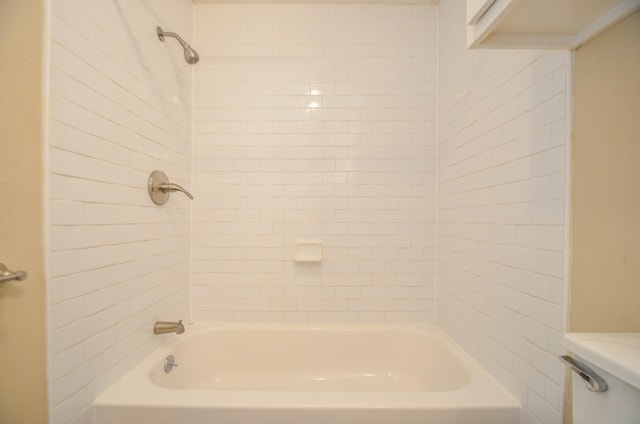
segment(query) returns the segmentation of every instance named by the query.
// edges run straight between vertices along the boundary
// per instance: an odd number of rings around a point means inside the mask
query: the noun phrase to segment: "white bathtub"
[[[433,326],[278,326],[189,325],[185,334],[167,336],[167,345],[150,356],[96,399],[94,403],[94,424],[333,424],[392,424],[520,424],[520,404],[439,329]],[[164,361],[170,353],[178,366],[165,374]]]

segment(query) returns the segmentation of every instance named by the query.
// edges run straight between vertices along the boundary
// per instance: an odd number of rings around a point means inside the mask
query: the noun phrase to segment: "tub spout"
[[[177,322],[165,321],[157,321],[154,325],[154,334],[160,334],[173,333],[180,334],[184,333],[185,329],[181,319]]]

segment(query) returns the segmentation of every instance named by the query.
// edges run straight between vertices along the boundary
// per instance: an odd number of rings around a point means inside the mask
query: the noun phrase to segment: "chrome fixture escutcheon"
[[[171,372],[173,368],[178,366],[179,365],[175,363],[175,357],[171,354],[170,354],[165,358],[164,367],[164,371],[165,373],[169,373]]]
[[[179,191],[185,194],[189,199],[193,199],[193,196],[185,189],[179,185],[174,183],[170,183],[168,177],[163,171],[155,170],[150,175],[148,181],[148,192],[151,199],[156,205],[164,205],[168,200],[171,192]]]

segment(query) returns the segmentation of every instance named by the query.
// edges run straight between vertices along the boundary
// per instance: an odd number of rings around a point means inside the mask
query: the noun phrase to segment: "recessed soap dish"
[[[320,262],[322,259],[322,242],[319,240],[295,240],[294,243],[294,261],[299,262]]]

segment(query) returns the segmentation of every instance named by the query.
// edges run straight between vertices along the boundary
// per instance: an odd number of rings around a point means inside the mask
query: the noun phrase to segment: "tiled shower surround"
[[[466,50],[465,8],[455,1],[442,1],[439,7],[439,60],[438,221],[437,322],[516,395],[524,407],[523,424],[560,424],[562,367],[557,358],[563,329],[566,159],[568,134],[567,93],[570,65],[570,53],[515,50]]]
[[[354,5],[225,5],[196,6],[194,42],[205,59],[194,70],[193,99],[193,191],[198,195],[193,205],[192,300],[193,317],[197,321],[302,322],[342,323],[347,322],[431,322],[434,316],[437,24],[437,8],[432,6]],[[322,263],[293,263],[294,240],[320,239],[323,249]]]
[[[191,32],[192,7],[190,1],[114,1],[52,0],[49,143],[50,239],[49,243],[50,381],[51,424],[91,422],[91,404],[96,395],[159,344],[160,339],[152,335],[152,323],[158,319],[188,318],[190,204],[186,197],[174,195],[169,203],[161,208],[152,204],[147,194],[146,181],[151,171],[162,168],[176,183],[188,185],[190,179],[191,129],[190,68],[185,66],[179,46],[160,42],[154,32],[157,25],[186,34]]]
[[[51,424],[90,424],[90,404],[100,391],[155,347],[161,337],[151,335],[151,324],[158,319],[237,322],[362,323],[439,323],[522,401],[524,424],[560,424],[561,370],[555,356],[563,327],[565,166],[569,54],[565,52],[466,50],[463,0],[443,0],[436,4],[193,4],[188,0],[52,0],[49,144],[50,231]],[[176,192],[165,207],[151,204],[144,183],[152,170],[161,169],[195,196],[193,202]],[[181,34],[201,54],[200,64],[186,65],[176,40],[158,41],[155,26]],[[319,263],[294,263],[294,240],[321,240],[324,259]]]

